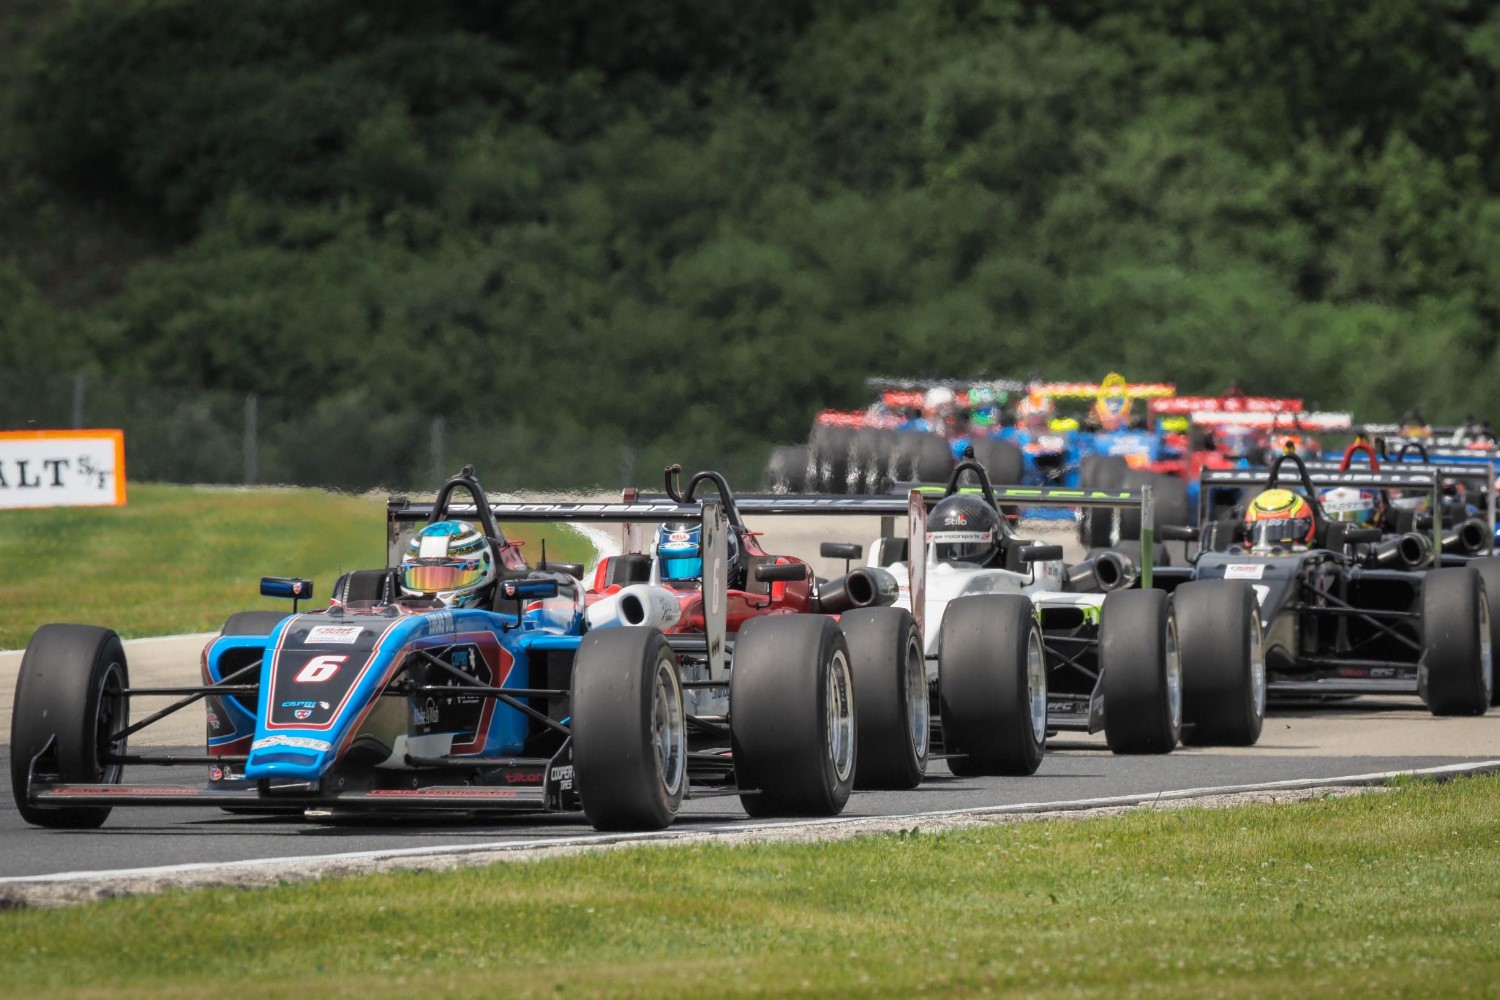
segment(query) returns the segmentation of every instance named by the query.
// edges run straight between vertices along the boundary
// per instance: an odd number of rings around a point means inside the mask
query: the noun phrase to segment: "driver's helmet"
[[[447,520],[425,526],[412,537],[403,556],[399,573],[401,590],[405,595],[435,598],[449,607],[467,607],[479,604],[482,591],[497,579],[497,566],[491,545],[480,530],[469,521]]]
[[[934,558],[939,562],[963,562],[983,566],[989,563],[998,551],[1001,535],[999,514],[977,495],[956,494],[945,498],[935,505],[928,517],[928,538],[934,547]]]
[[[1129,427],[1132,401],[1129,391],[1129,384],[1120,374],[1111,372],[1101,382],[1092,413],[1093,420],[1104,431],[1114,431]]]
[[[1320,505],[1331,520],[1367,525],[1375,522],[1379,499],[1379,492],[1348,487],[1339,487],[1325,490],[1320,494]]]
[[[1049,429],[1051,420],[1055,414],[1055,405],[1051,397],[1040,393],[1030,393],[1027,398],[1019,403],[1016,408],[1016,422],[1018,427],[1036,433],[1043,432]]]
[[[697,583],[703,580],[702,525],[698,522],[667,522],[657,529],[656,548],[660,580],[665,583]],[[729,588],[740,588],[745,584],[740,542],[736,530],[731,526],[726,534],[727,562],[726,573]]]
[[[667,522],[657,529],[656,548],[661,580],[669,582],[697,581],[702,579],[701,524],[694,522]]]
[[[1422,513],[1431,510],[1431,494],[1424,491],[1409,491],[1403,494],[1393,497],[1391,501],[1392,506],[1398,509],[1411,511],[1415,513]]]
[[[1255,497],[1245,511],[1245,527],[1252,551],[1268,551],[1278,548],[1298,548],[1310,545],[1314,537],[1316,525],[1312,508],[1305,498],[1289,490],[1277,488],[1264,491]]]

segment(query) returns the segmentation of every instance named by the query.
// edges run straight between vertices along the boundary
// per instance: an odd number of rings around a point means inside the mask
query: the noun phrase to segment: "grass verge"
[[[978,995],[988,993],[1084,997],[1415,996],[1493,995],[1500,970],[1500,776],[1481,776],[1444,783],[1410,782],[1377,794],[1283,805],[1168,810],[1089,820],[1019,823],[933,835],[917,832],[829,843],[629,849],[542,862],[438,873],[405,873],[249,890],[215,889],[106,901],[64,910],[18,910],[0,915],[0,983],[13,995],[196,997],[250,977],[259,996],[515,995]]]
[[[0,565],[7,569],[0,583],[0,649],[22,648],[38,625],[59,620],[104,625],[130,637],[214,630],[234,611],[289,608],[288,603],[258,596],[258,580],[265,575],[313,578],[318,607],[341,571],[386,565],[384,498],[296,488],[232,489],[131,483],[127,505],[117,508],[66,508],[0,511]],[[527,542],[527,556],[535,562],[543,537],[551,559],[587,562],[594,548],[584,537],[565,527],[506,525],[507,536]]]

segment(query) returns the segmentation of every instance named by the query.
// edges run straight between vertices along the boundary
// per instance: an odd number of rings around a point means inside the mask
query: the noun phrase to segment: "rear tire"
[[[925,775],[928,762],[930,719],[930,703],[924,655],[916,620],[904,609],[881,607],[844,612],[839,623],[848,647],[856,700],[858,768],[854,788],[904,790],[916,787]]]
[[[808,465],[808,449],[806,445],[794,445],[774,448],[768,461],[766,477],[768,489],[774,493],[800,493],[805,491]]]
[[[832,618],[820,615],[779,615],[749,619],[738,631],[730,680],[730,717],[733,764],[743,806],[751,817],[792,816],[833,816],[843,810],[853,785],[857,757],[856,710],[849,652],[842,632]]]
[[[976,459],[984,467],[993,485],[1016,485],[1021,483],[1024,470],[1024,456],[1020,448],[1010,441],[994,438],[975,438],[972,443]]]
[[[27,801],[27,782],[31,761],[54,741],[44,766],[63,783],[119,784],[124,767],[102,761],[105,754],[125,752],[125,739],[111,744],[108,737],[128,726],[128,703],[123,691],[129,687],[126,659],[118,636],[111,630],[85,625],[54,624],[41,626],[33,636],[22,659],[14,696],[10,748],[13,793],[21,819],[36,826],[63,829],[94,829],[102,825],[112,810],[107,806],[51,808],[31,806]]]
[[[1122,487],[1127,467],[1123,459],[1117,456],[1087,455],[1080,462],[1080,485],[1086,489],[1114,490]],[[1124,513],[1108,507],[1092,507],[1084,509],[1080,523],[1080,539],[1085,548],[1107,548],[1120,537],[1116,530],[1117,518]]]
[[[1493,695],[1492,626],[1482,576],[1466,566],[1428,571],[1422,587],[1423,652],[1419,669],[1419,690],[1433,715],[1482,715],[1487,711]]]
[[[1491,693],[1489,705],[1493,706],[1500,705],[1500,677],[1496,676],[1493,660],[1493,651],[1496,646],[1497,630],[1500,630],[1500,557],[1489,556],[1474,559],[1468,565],[1479,573],[1484,582],[1485,602],[1489,617],[1492,655],[1491,660]]]
[[[1182,693],[1183,743],[1194,745],[1250,746],[1256,743],[1263,728],[1267,678],[1257,602],[1252,587],[1237,581],[1214,580],[1184,583],[1175,589],[1172,598],[1182,670]]]
[[[583,637],[576,654],[572,693],[574,779],[586,818],[598,830],[655,830],[670,826],[678,810],[687,784],[687,724],[676,658],[660,631],[653,628],[596,629]]]
[[[1101,609],[1099,657],[1103,688],[1106,737],[1109,748],[1116,754],[1158,754],[1172,751],[1180,739],[1182,714],[1181,664],[1176,637],[1176,624],[1170,610],[1167,592],[1156,590],[1123,590],[1106,595]]]
[[[1041,632],[1028,597],[1002,594],[959,597],[948,604],[940,627],[938,695],[945,754],[949,754],[948,766],[955,775],[1028,775],[1036,772],[1043,757],[1046,731],[1046,664]]]

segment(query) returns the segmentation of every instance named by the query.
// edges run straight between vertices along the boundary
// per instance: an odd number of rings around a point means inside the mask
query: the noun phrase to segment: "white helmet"
[[[478,528],[468,522],[452,520],[426,525],[411,539],[399,570],[402,593],[413,596],[434,597],[449,607],[469,606],[476,602],[480,592],[496,579],[497,570],[490,544]]]

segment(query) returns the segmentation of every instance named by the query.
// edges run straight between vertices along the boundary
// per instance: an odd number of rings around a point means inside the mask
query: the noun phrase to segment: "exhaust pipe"
[[[1065,580],[1065,589],[1074,592],[1099,592],[1106,593],[1130,587],[1139,578],[1139,569],[1131,559],[1113,551],[1106,551],[1083,561],[1068,569]]]
[[[818,591],[816,609],[821,614],[836,614],[855,609],[876,606],[888,606],[894,603],[899,595],[899,585],[895,576],[887,570],[874,567],[860,567],[843,576],[822,584]]]
[[[591,628],[628,627],[651,627],[664,629],[676,624],[682,616],[681,605],[676,594],[667,588],[648,584],[635,584],[590,605],[584,614]]]
[[[1487,549],[1490,532],[1487,523],[1477,518],[1468,518],[1444,534],[1442,541],[1442,552],[1473,555],[1483,552]]]
[[[1430,564],[1432,553],[1432,542],[1426,535],[1414,532],[1409,532],[1398,537],[1378,544],[1373,551],[1373,561],[1376,566],[1409,570],[1423,569]]]

